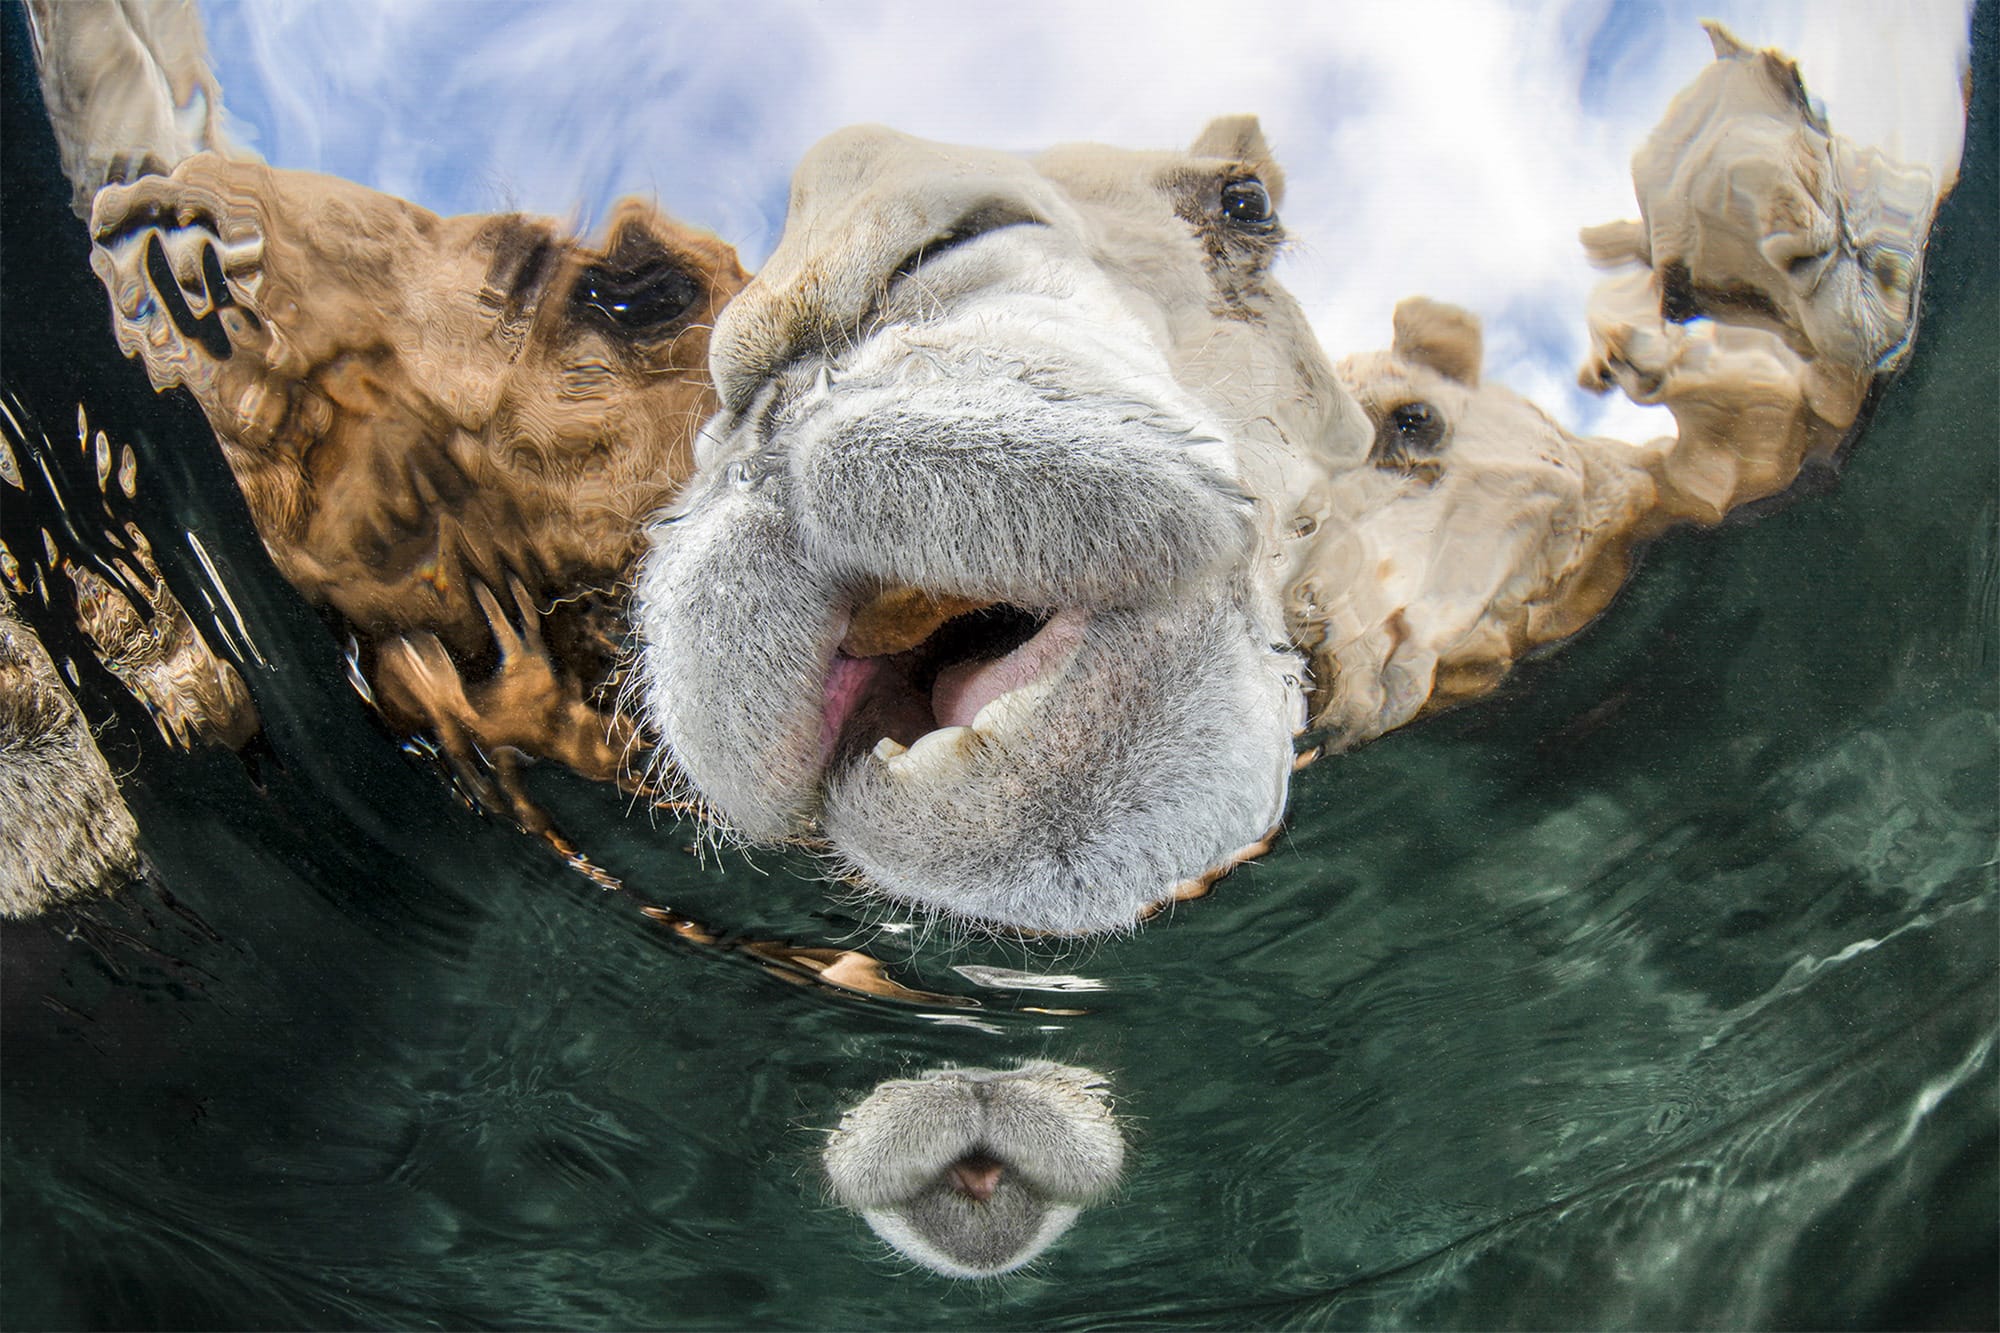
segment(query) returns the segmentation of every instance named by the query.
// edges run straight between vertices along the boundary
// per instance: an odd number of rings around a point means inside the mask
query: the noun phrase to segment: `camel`
[[[27,917],[127,881],[142,869],[136,826],[86,719],[61,677],[78,680],[75,663],[64,659],[60,672],[33,624],[17,615],[15,598],[41,611],[35,622],[70,611],[99,665],[141,704],[167,743],[189,750],[205,743],[240,748],[262,725],[250,692],[235,666],[212,648],[159,569],[150,541],[135,522],[104,523],[102,554],[95,557],[67,546],[77,529],[65,523],[40,530],[40,550],[24,552],[28,563],[0,541],[0,813],[0,843],[8,852],[0,872],[0,916]],[[35,457],[15,405],[0,404],[0,484],[40,499],[49,509],[88,514],[84,495],[63,495],[53,468],[21,464]],[[114,520],[113,497],[134,498],[137,475],[129,445],[115,455],[103,429],[93,433],[79,410],[77,444],[93,461],[101,515]]]
[[[142,361],[156,389],[185,388],[204,409],[274,564],[346,636],[351,678],[397,732],[432,736],[461,784],[486,807],[505,811],[606,883],[527,796],[519,778],[523,759],[551,758],[596,781],[627,781],[636,728],[610,705],[623,634],[622,591],[644,520],[689,473],[689,440],[715,403],[706,378],[707,329],[745,277],[732,249],[636,200],[622,202],[594,246],[549,220],[508,213],[447,218],[339,178],[268,169],[228,136],[198,11],[188,0],[56,4],[34,0],[28,10],[44,94],[123,352]]]
[[[446,218],[346,181],[196,153],[167,173],[105,187],[94,200],[92,263],[110,294],[120,347],[143,362],[156,387],[185,386],[204,408],[277,569],[350,634],[360,681],[394,727],[436,736],[457,773],[482,800],[569,849],[517,782],[520,756],[554,759],[594,780],[619,781],[637,733],[607,702],[621,642],[620,583],[639,547],[642,522],[691,470],[689,442],[713,403],[705,371],[708,325],[745,278],[730,248],[633,200],[622,204],[596,247],[544,220],[511,214]]]
[[[1397,307],[1391,349],[1345,358],[1336,370],[1375,426],[1367,467],[1336,479],[1336,509],[1351,518],[1323,541],[1291,597],[1297,634],[1311,636],[1314,725],[1332,749],[1352,748],[1429,712],[1490,693],[1524,654],[1575,633],[1602,611],[1623,584],[1659,494],[1649,467],[1670,442],[1639,449],[1619,439],[1577,437],[1513,391],[1481,378],[1482,333],[1475,315],[1441,303],[1412,297]]]
[[[1716,58],[1675,101],[1632,163],[1642,218],[1584,229],[1583,242],[1593,262],[1610,271],[1590,300],[1591,353],[1579,380],[1598,392],[1619,386],[1636,402],[1665,405],[1677,420],[1676,444],[1658,462],[1662,518],[1712,525],[1736,507],[1783,492],[1806,463],[1831,460],[1853,433],[1870,391],[1905,360],[1914,328],[1925,241],[1946,181],[1838,135],[1812,103],[1797,65],[1776,50],[1753,51],[1716,23],[1705,24]]]
[[[221,89],[209,65],[206,37],[195,0],[27,0],[26,12],[45,104],[56,133],[64,173],[72,185],[72,210],[87,220],[95,193],[105,184],[165,171],[192,154],[206,150],[234,157],[243,153],[224,128]]]
[[[1577,437],[1506,388],[1480,381],[1480,329],[1470,313],[1416,299],[1397,309],[1393,349],[1344,359],[1338,373],[1377,426],[1370,468],[1336,481],[1349,522],[1290,600],[1314,647],[1315,724],[1333,748],[1351,748],[1429,712],[1491,692],[1524,654],[1567,638],[1597,616],[1624,583],[1636,547],[1677,523],[1713,525],[1737,508],[1785,492],[1809,463],[1829,463],[1854,433],[1867,393],[1906,356],[1935,188],[1929,174],[1842,139],[1813,108],[1796,65],[1778,52],[1753,50],[1716,24],[1706,24],[1716,59],[1675,100],[1633,160],[1642,218],[1584,229],[1585,252],[1608,271],[1587,310],[1592,349],[1579,382],[1671,411],[1676,434],[1640,444]]]
[[[701,437],[694,480],[652,532],[637,585],[638,698],[670,759],[714,817],[755,842],[824,835],[839,866],[891,896],[962,919],[1065,934],[1121,928],[1268,831],[1281,817],[1303,708],[1302,673],[1268,569],[1304,556],[1289,528],[1311,478],[1363,460],[1371,434],[1292,302],[1270,279],[1284,181],[1253,118],[1218,120],[1185,155],[1071,147],[1035,159],[936,145],[873,126],[840,132],[811,150],[796,174],[784,237],[766,267],[722,315],[711,353],[722,409]]]

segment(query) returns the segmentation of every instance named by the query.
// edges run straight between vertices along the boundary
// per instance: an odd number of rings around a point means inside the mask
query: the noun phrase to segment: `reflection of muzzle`
[[[1105,1098],[1104,1077],[1086,1069],[1037,1060],[1014,1070],[951,1069],[884,1083],[844,1115],[822,1157],[836,1198],[865,1217],[874,1231],[905,1256],[942,1275],[963,1278],[992,1276],[1018,1269],[1052,1244],[1086,1207],[1111,1193],[1123,1168],[1124,1142]]]

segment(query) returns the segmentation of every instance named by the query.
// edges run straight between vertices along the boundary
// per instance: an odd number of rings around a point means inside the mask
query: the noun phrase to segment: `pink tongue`
[[[885,659],[879,658],[856,659],[837,652],[823,690],[821,745],[823,759],[830,756],[848,718],[879,672]]]
[[[939,727],[969,726],[981,708],[999,696],[1038,679],[1070,653],[1081,640],[1085,618],[1081,611],[1065,611],[1052,618],[1034,637],[1013,652],[996,659],[955,664],[940,671],[933,688],[932,709]]]

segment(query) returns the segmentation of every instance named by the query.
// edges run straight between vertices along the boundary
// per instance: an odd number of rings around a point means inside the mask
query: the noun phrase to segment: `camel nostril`
[[[952,224],[916,248],[897,265],[890,278],[891,284],[914,273],[923,265],[992,232],[1018,226],[1047,226],[1045,222],[1024,204],[1003,198],[983,202],[968,209]]]

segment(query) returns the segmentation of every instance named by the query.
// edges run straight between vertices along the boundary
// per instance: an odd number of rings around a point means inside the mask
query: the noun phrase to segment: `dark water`
[[[1996,854],[2000,287],[1993,8],[1982,9],[1965,180],[1940,219],[1919,346],[1835,487],[1723,531],[1663,541],[1606,620],[1492,701],[1422,724],[1301,776],[1290,831],[1270,856],[1136,937],[1061,954],[871,935],[783,858],[691,857],[692,829],[554,772],[537,791],[626,890],[602,892],[511,828],[468,811],[425,764],[398,751],[344,681],[335,640],[268,566],[197,410],[118,358],[23,64],[19,12],[6,14],[3,386],[50,437],[57,480],[97,503],[89,461],[72,444],[76,406],[141,459],[135,517],[191,609],[209,581],[180,533],[197,530],[268,666],[244,665],[268,738],[252,756],[170,750],[62,622],[42,625],[53,650],[74,659],[156,872],[118,899],[50,923],[5,926],[0,1095],[0,1315],[8,1327],[1094,1327],[1111,1325],[1525,1327],[1991,1327],[1996,1320]],[[1045,1055],[1109,1073],[1134,1139],[1129,1183],[1026,1275],[974,1285],[913,1273],[824,1198],[813,1163],[823,1128],[879,1079],[942,1063],[1000,1064]],[[982,1000],[977,1010],[889,1005],[791,985],[740,955],[681,944],[639,913],[645,902],[671,906],[746,937],[871,945],[905,983]],[[1088,1012],[1055,1016],[954,973],[965,962],[1088,974],[1105,990],[1038,999]],[[10,549],[35,551],[53,515],[8,489],[0,522]]]

